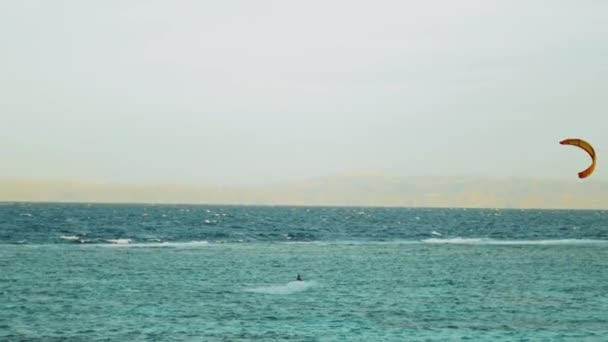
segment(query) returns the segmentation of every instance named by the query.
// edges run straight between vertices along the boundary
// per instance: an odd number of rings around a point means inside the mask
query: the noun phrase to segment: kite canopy
[[[574,139],[567,139],[560,141],[560,144],[565,145],[573,145],[578,147],[582,149],[588,153],[592,160],[592,164],[586,169],[578,173],[579,178],[585,178],[591,175],[594,171],[596,163],[596,155],[594,150],[592,146],[587,142],[581,139],[572,138]]]

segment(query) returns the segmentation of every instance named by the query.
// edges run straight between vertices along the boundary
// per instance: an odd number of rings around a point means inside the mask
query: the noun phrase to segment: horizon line
[[[170,206],[188,206],[215,207],[219,206],[226,207],[283,207],[312,208],[356,208],[379,209],[439,209],[462,210],[496,210],[519,211],[527,210],[538,211],[608,211],[608,209],[592,208],[540,207],[504,207],[450,206],[418,206],[414,205],[408,206],[401,206],[397,205],[393,206],[385,205],[349,205],[329,204],[325,205],[307,204],[267,204],[261,203],[257,204],[249,203],[206,203],[184,202],[148,202],[144,201],[138,202],[134,202],[126,201],[122,202],[118,201],[67,201],[55,200],[51,201],[43,200],[38,201],[34,200],[22,201],[18,200],[14,201],[10,201],[0,200],[0,205],[21,204],[47,204],[88,205],[129,205]]]

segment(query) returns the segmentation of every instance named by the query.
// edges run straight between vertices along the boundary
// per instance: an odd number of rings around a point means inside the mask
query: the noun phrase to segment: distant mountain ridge
[[[537,208],[576,209],[608,209],[608,182],[588,181],[568,181],[521,179],[494,179],[470,177],[402,177],[382,175],[347,175],[262,186],[232,186],[146,185],[135,185],[88,183],[61,181],[0,180],[0,201],[65,202],[153,203],[178,203],[268,205],[355,206],[439,207]]]

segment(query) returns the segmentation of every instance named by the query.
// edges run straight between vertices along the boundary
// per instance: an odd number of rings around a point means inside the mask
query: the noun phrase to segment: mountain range
[[[518,178],[490,179],[492,178],[431,176],[423,177],[404,177],[373,174],[355,174],[265,185],[235,186],[163,185],[132,185],[113,183],[92,183],[65,181],[29,180],[0,180],[0,202],[45,202],[174,203],[246,205],[283,205],[425,207],[537,208],[574,209],[608,209],[608,182],[590,180],[546,180]]]

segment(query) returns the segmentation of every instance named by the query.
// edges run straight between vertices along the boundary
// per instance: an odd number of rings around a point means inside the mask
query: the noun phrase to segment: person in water
[[[297,274],[297,276],[296,280],[299,281],[303,281],[300,275],[301,274]]]

